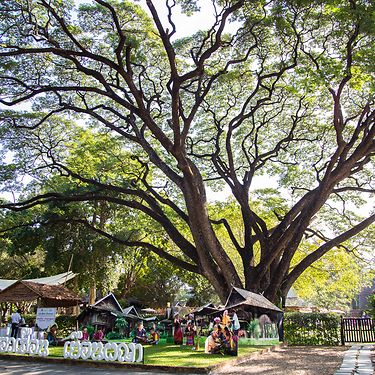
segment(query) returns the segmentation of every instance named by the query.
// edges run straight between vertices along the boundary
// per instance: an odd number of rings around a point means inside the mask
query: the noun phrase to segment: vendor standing
[[[11,319],[11,326],[12,328],[11,333],[11,337],[17,338],[18,332],[19,327],[22,321],[21,312],[21,310],[19,309],[14,313],[12,314]]]
[[[177,312],[174,316],[174,344],[177,345],[182,345],[183,343],[183,334],[181,326],[181,321],[178,313]]]

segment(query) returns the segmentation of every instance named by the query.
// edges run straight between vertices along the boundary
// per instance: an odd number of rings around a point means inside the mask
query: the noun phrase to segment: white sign
[[[0,352],[10,352],[22,354],[27,354],[43,356],[48,356],[49,352],[49,343],[47,340],[43,340],[24,338],[18,338],[16,339],[12,337],[0,337]]]
[[[104,346],[102,342],[74,341],[66,341],[64,347],[64,358],[81,359],[85,360],[89,359],[96,360],[127,362],[142,362],[144,353],[142,345],[133,343],[106,343]],[[49,344],[48,340],[43,340],[24,338],[0,337],[0,352],[11,352],[21,354],[27,354],[43,356],[49,356]]]
[[[38,308],[37,311],[36,319],[36,323],[39,328],[43,330],[47,329],[50,326],[55,323],[56,312],[56,308]]]
[[[66,341],[64,347],[64,358],[80,359],[79,358],[86,360],[90,358],[94,360],[118,361],[123,362],[141,362],[143,359],[143,346],[140,344],[129,343],[131,344],[121,343],[108,343],[104,345],[100,342],[93,342],[93,343],[86,341],[81,342],[77,341]]]

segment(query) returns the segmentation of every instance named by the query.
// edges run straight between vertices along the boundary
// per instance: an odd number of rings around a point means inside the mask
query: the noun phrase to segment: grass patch
[[[159,344],[154,346],[148,345],[144,346],[144,363],[147,365],[174,366],[206,367],[235,358],[227,355],[224,356],[219,354],[216,355],[204,354],[204,347],[205,337],[201,337],[200,344],[200,349],[197,351],[193,351],[191,347],[175,345],[167,343],[165,339],[160,340]],[[243,356],[262,349],[268,347],[278,344],[278,340],[262,340],[240,339],[238,355]],[[49,347],[49,357],[63,357],[63,347]],[[116,342],[125,341],[123,340],[110,340]],[[130,340],[124,340],[128,342]]]

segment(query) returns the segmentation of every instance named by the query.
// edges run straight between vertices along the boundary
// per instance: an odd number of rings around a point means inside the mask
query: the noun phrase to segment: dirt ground
[[[332,375],[340,366],[342,362],[344,353],[349,347],[285,347],[278,348],[274,351],[255,356],[246,362],[235,366],[224,366],[214,371],[213,374],[225,374],[229,375],[240,374],[275,375],[279,374],[284,375]]]

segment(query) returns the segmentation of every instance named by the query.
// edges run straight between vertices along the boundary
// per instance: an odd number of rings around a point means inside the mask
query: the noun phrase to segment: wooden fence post
[[[341,336],[341,344],[344,345],[345,345],[345,339],[344,324],[343,316],[341,316],[340,332]]]

